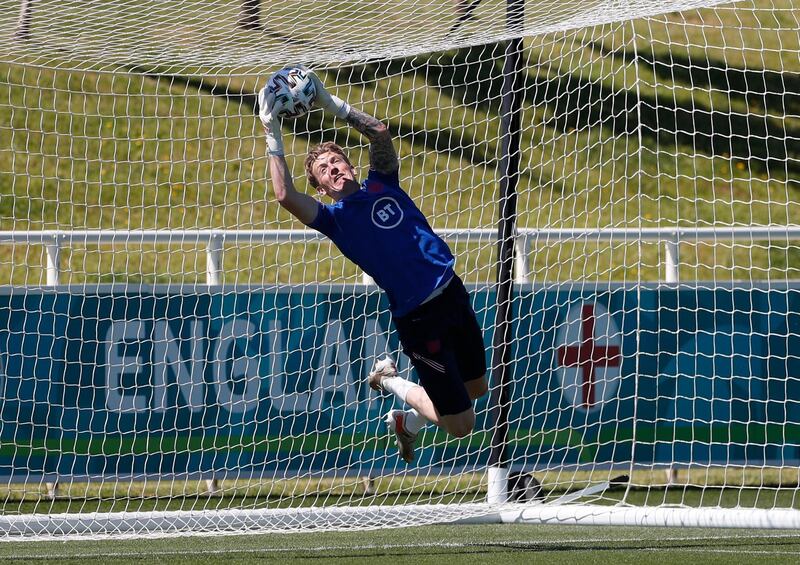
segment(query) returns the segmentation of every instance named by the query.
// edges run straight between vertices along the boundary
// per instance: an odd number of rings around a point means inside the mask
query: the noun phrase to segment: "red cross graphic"
[[[583,304],[581,312],[581,342],[576,346],[563,346],[558,349],[558,358],[561,365],[567,367],[579,367],[582,373],[583,380],[582,385],[583,406],[588,408],[595,404],[595,367],[615,367],[620,365],[620,348],[616,346],[599,346],[594,340],[595,323],[594,304]]]

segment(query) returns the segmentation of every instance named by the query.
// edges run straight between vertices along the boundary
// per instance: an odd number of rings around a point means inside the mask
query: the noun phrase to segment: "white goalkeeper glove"
[[[259,93],[258,97],[259,103],[259,117],[265,129],[269,155],[280,156],[284,156],[284,148],[280,126],[280,122],[277,116],[281,108],[276,108],[267,104],[267,87],[265,86]]]
[[[339,118],[344,119],[347,117],[350,111],[350,106],[348,103],[334,95],[330,94],[325,88],[321,81],[314,71],[306,69],[311,79],[314,83],[316,91],[316,98],[313,106],[321,108],[325,111],[333,114]]]

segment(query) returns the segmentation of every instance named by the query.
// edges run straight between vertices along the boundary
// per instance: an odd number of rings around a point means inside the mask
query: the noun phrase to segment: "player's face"
[[[355,178],[355,172],[352,166],[347,163],[343,156],[338,153],[332,152],[326,152],[319,155],[313,164],[312,169],[319,184],[318,191],[321,194],[325,194],[337,201],[358,189],[358,184]]]

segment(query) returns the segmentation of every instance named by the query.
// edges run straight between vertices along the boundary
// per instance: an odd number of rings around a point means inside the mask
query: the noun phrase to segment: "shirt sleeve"
[[[318,212],[315,218],[308,226],[328,237],[332,237],[337,230],[337,226],[335,221],[332,207],[321,203],[319,203]]]

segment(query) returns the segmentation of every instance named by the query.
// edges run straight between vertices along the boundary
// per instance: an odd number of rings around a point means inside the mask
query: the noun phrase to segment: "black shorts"
[[[421,305],[406,315],[394,319],[403,349],[417,371],[420,383],[426,391],[440,415],[455,415],[468,409],[473,405],[463,383],[485,376],[486,370],[485,348],[481,329],[478,323],[467,292],[459,277],[455,275],[441,294]]]

